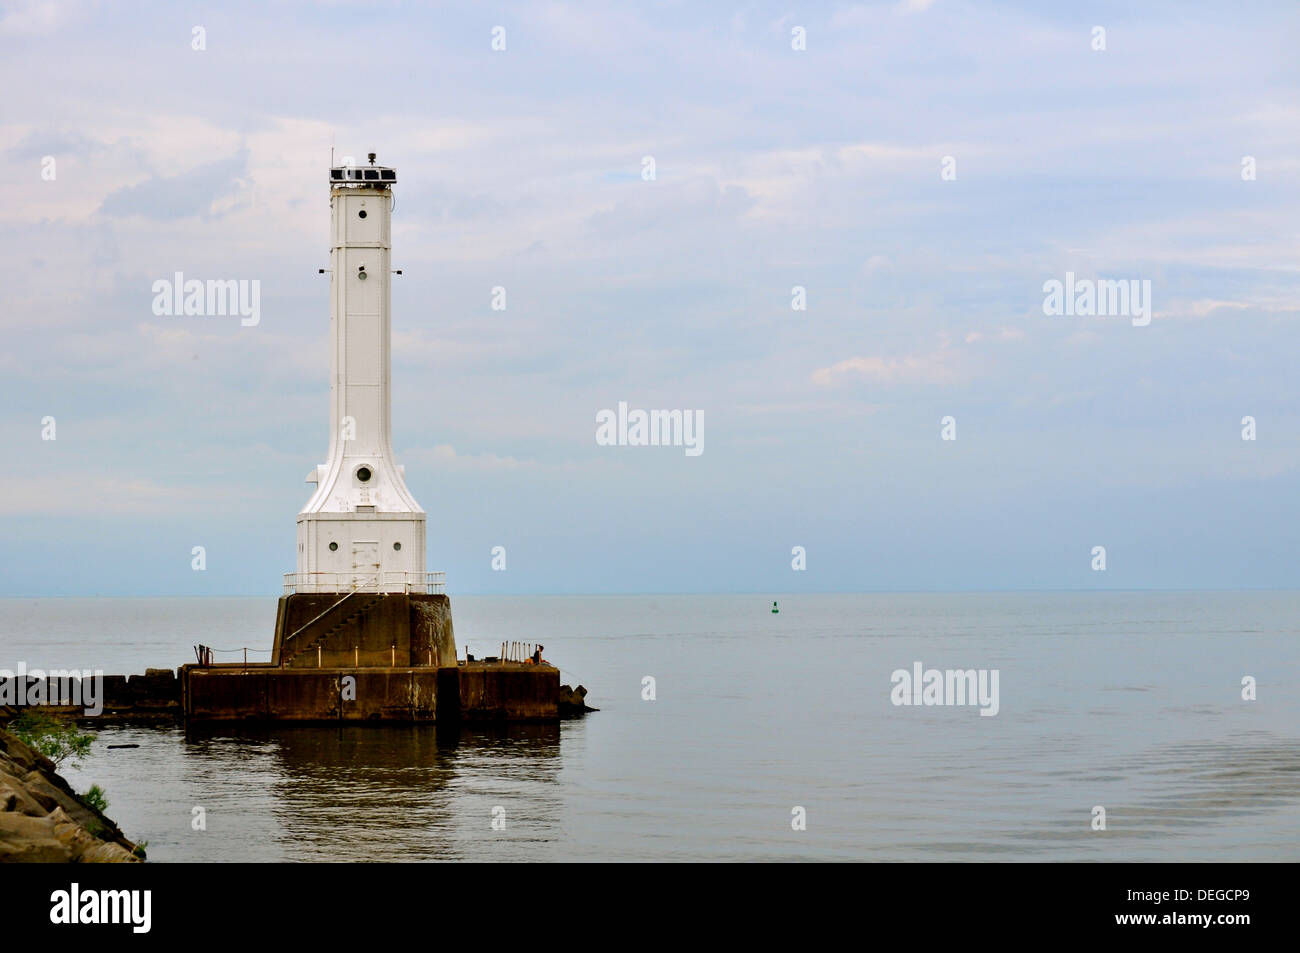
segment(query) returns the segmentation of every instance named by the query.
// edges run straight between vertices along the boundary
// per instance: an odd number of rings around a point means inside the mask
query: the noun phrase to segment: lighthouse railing
[[[358,570],[339,572],[290,572],[284,574],[284,594],[307,593],[344,593],[352,591],[386,593],[406,593],[445,594],[445,572],[370,571]]]

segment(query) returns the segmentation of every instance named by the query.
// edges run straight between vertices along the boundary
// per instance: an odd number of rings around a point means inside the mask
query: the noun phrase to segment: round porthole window
[[[393,545],[393,549],[396,551],[400,551],[402,547],[400,542],[395,542]]]
[[[338,547],[337,542],[330,542],[328,547],[330,551],[337,551]]]
[[[362,466],[356,472],[357,479],[361,482],[368,482],[371,477],[371,470],[367,467]]]

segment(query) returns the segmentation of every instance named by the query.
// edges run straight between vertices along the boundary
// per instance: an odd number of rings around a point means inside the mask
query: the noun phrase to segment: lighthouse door
[[[378,541],[354,541],[352,549],[353,559],[353,584],[358,590],[373,591],[379,591],[379,574],[380,566]]]

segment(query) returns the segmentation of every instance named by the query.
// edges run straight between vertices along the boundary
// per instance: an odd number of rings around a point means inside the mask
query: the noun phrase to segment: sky
[[[9,265],[0,295],[0,596],[275,594],[295,562],[295,519],[329,443],[328,183],[329,156],[376,154],[398,172],[393,238],[393,443],[412,493],[428,513],[428,568],[447,570],[449,593],[792,592],[905,590],[1291,588],[1300,576],[1300,295],[1300,10],[1292,3],[708,3],[0,3],[0,252]],[[702,413],[704,449],[599,445],[595,415],[619,405]],[[152,284],[175,275],[260,282],[260,317],[154,315]],[[1149,281],[1151,317],[1044,313],[1045,282]]]

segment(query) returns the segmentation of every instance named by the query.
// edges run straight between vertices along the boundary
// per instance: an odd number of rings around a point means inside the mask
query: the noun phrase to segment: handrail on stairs
[[[314,625],[327,615],[336,609],[353,596],[358,594],[358,590],[354,589],[346,593],[343,597],[333,604],[285,638],[283,645],[287,646],[290,641],[295,638]]]

